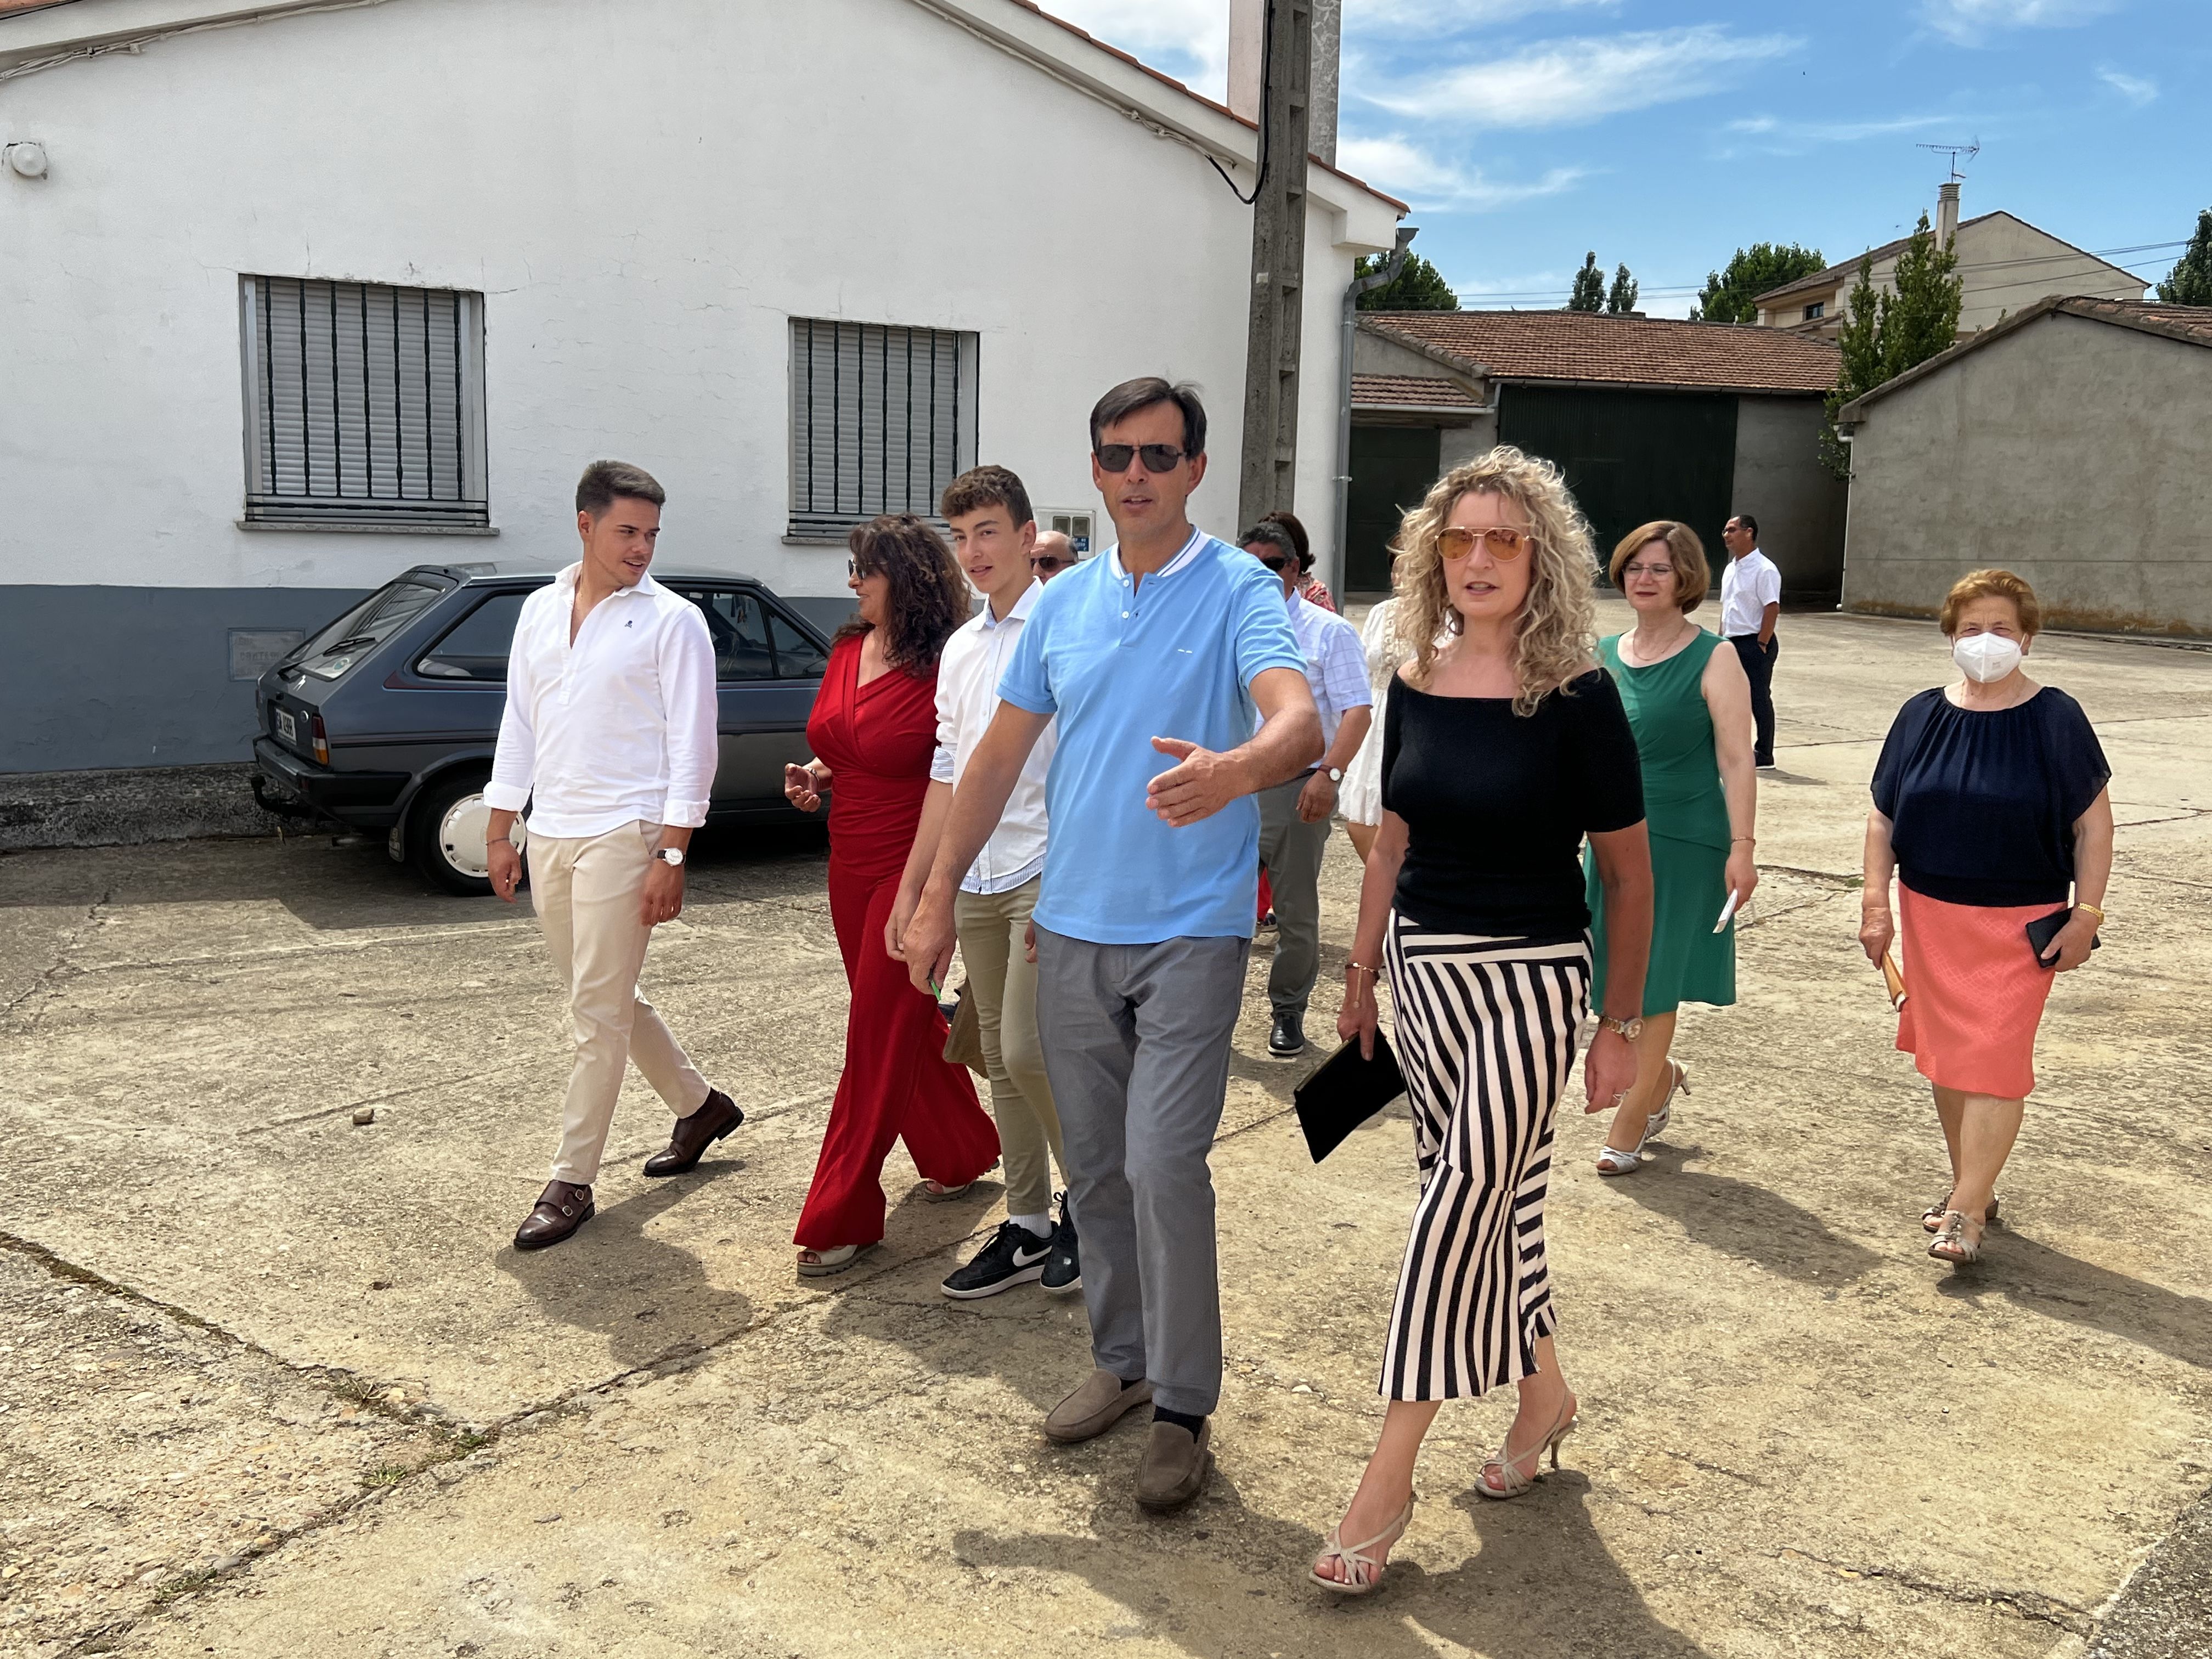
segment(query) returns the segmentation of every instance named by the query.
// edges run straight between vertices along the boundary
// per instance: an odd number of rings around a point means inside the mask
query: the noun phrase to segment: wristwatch
[[[671,846],[655,848],[652,855],[654,860],[673,866],[681,867],[685,861],[685,854],[683,849]]]
[[[1614,1031],[1632,1043],[1639,1037],[1644,1024],[1641,1017],[1622,1020],[1600,1013],[1599,1023],[1602,1028]]]
[[[1333,784],[1340,785],[1345,775],[1344,769],[1338,767],[1330,767],[1326,769],[1326,775]]]

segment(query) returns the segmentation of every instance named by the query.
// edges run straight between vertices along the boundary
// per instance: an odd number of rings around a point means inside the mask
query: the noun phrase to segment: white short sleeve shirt
[[[1778,568],[1757,548],[1740,558],[1729,558],[1722,573],[1722,634],[1728,638],[1759,633],[1766,605],[1781,600],[1782,583]]]

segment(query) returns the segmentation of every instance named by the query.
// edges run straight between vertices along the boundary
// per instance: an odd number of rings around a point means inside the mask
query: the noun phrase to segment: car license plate
[[[291,713],[279,707],[274,712],[278,733],[287,743],[297,743],[297,729],[295,719]]]

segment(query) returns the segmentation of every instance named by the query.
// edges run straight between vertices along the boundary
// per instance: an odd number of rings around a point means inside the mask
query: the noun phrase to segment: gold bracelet
[[[2077,901],[2072,907],[2075,910],[2085,911],[2094,916],[2100,924],[2106,921],[2106,913],[2097,906]]]
[[[1736,842],[1750,842],[1755,844],[1755,837],[1748,836],[1735,836],[1731,838],[1731,846]]]
[[[1379,975],[1380,969],[1347,960],[1346,966],[1347,973],[1357,971],[1371,975]]]

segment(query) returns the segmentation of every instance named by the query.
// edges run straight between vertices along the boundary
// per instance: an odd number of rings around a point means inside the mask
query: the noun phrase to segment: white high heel
[[[1664,1133],[1671,1121],[1673,1099],[1677,1091],[1686,1096],[1691,1092],[1686,1066],[1670,1060],[1670,1079],[1668,1089],[1659,1109],[1650,1117],[1637,1149],[1630,1150],[1604,1146],[1598,1156],[1596,1169],[1601,1176],[1620,1176],[1633,1172],[1648,1156],[1646,1149]]]

